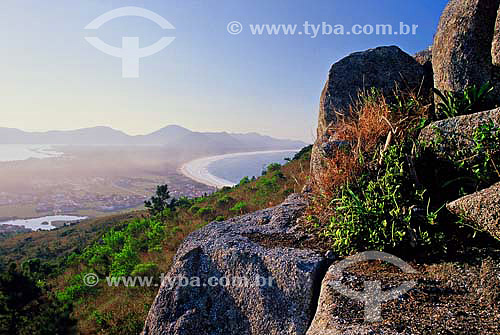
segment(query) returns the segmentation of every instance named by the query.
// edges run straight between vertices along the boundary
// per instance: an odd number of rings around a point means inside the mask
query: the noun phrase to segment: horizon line
[[[11,127],[6,127],[0,126],[0,129],[7,129],[21,131],[21,132],[33,134],[36,133],[44,134],[52,132],[68,132],[101,128],[109,129],[123,134],[130,137],[148,136],[169,127],[174,127],[181,128],[188,131],[192,133],[207,134],[223,134],[225,133],[231,135],[245,135],[254,134],[265,137],[270,137],[277,140],[281,140],[294,141],[301,142],[307,144],[311,144],[303,140],[286,138],[276,137],[272,135],[263,134],[259,132],[255,131],[241,132],[219,131],[196,131],[177,124],[170,124],[156,130],[143,134],[138,134],[134,135],[122,130],[106,125],[101,125],[78,128],[64,129],[40,130],[27,130],[19,128]]]

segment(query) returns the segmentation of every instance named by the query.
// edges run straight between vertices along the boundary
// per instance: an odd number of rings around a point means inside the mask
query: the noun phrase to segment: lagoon
[[[25,160],[32,158],[41,159],[48,158],[57,157],[63,154],[52,149],[51,145],[22,144],[0,144],[0,162],[20,161]]]
[[[73,222],[86,219],[88,217],[69,216],[61,215],[57,215],[55,216],[47,216],[38,218],[28,219],[19,219],[7,221],[0,222],[0,225],[8,225],[23,226],[28,229],[30,229],[34,231],[39,230],[51,230],[57,228],[51,223],[58,222]]]

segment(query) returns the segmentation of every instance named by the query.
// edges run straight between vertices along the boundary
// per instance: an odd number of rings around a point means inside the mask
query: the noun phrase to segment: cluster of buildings
[[[135,192],[134,189],[140,189],[140,187],[136,187],[131,181],[121,180],[112,184],[115,189],[109,188],[105,194],[101,193],[98,188],[94,194],[88,185],[97,185],[93,179],[85,188],[81,185],[68,184],[49,187],[38,187],[31,192],[27,192],[22,194],[16,194],[8,192],[0,192],[0,217],[2,206],[7,206],[11,209],[14,207],[19,208],[30,208],[40,215],[75,214],[79,211],[84,210],[91,210],[99,212],[116,212],[140,206],[157,191],[151,184],[141,192]],[[169,183],[169,187],[171,196],[177,198],[184,196],[189,197],[199,197],[205,194],[213,192],[213,188],[203,185],[182,180],[175,183]],[[99,185],[110,185],[103,181]],[[11,210],[6,210],[5,212],[11,212]]]
[[[105,195],[88,193],[80,194],[58,194],[51,196],[47,196],[36,204],[36,211],[39,213],[73,213],[79,210],[86,210],[90,209],[105,212],[112,212],[135,207],[143,204],[147,197],[142,195],[130,194],[126,195],[118,194]]]

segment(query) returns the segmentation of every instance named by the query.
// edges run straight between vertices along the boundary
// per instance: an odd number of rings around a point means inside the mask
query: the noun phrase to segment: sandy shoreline
[[[297,149],[293,150],[277,150],[265,151],[247,152],[227,154],[207,157],[200,158],[183,164],[178,171],[185,176],[195,181],[212,187],[221,188],[225,186],[231,187],[237,184],[230,181],[220,178],[209,173],[208,166],[212,163],[219,160],[229,158],[252,155],[261,154],[295,152],[299,151],[301,149]]]

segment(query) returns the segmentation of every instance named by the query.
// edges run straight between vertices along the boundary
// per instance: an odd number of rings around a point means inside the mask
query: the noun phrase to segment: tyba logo
[[[86,40],[97,49],[109,55],[122,59],[122,78],[139,78],[139,59],[158,53],[174,41],[175,37],[163,37],[155,43],[147,47],[139,48],[139,37],[122,37],[122,47],[118,48],[105,43],[100,39],[96,37],[85,37]],[[156,23],[163,29],[175,29],[175,27],[163,17],[149,10],[138,7],[122,7],[105,13],[92,21],[84,28],[87,30],[94,30],[98,29],[104,24],[116,18],[133,16],[146,18]]]

